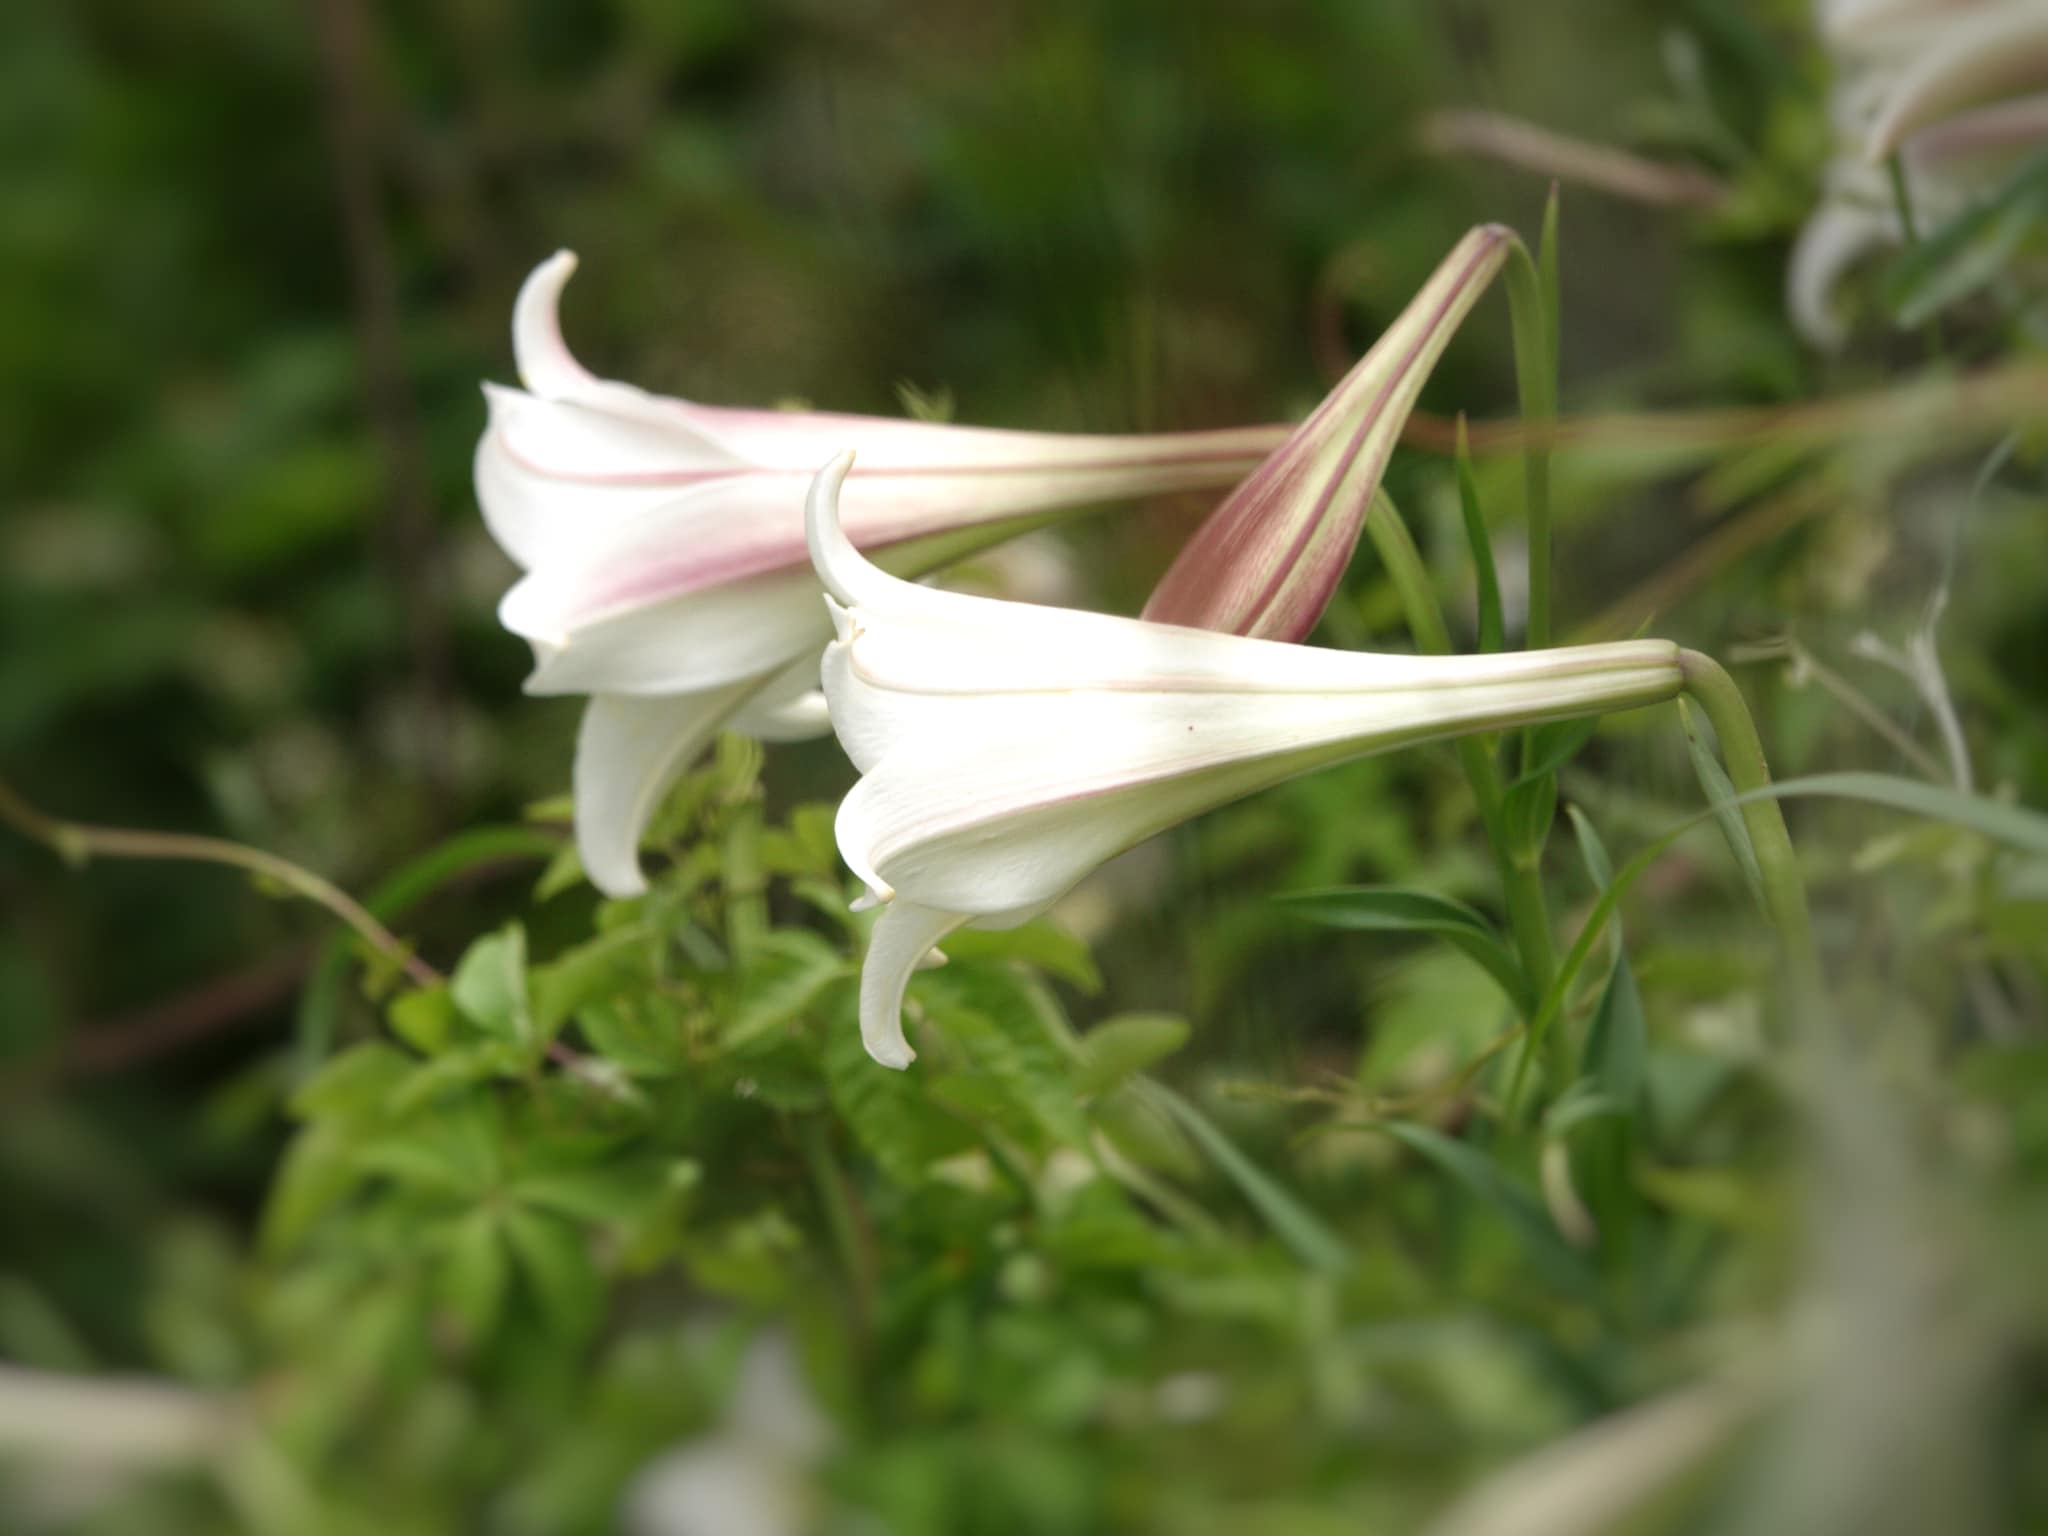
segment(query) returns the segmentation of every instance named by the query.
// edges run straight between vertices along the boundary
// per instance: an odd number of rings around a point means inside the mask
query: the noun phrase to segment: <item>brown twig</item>
[[[1727,202],[1730,190],[1724,181],[1696,168],[1651,160],[1617,148],[1571,137],[1512,116],[1486,110],[1455,110],[1432,114],[1421,126],[1422,145],[1436,155],[1469,155],[1490,159],[1543,177],[1587,187],[1648,206],[1713,209]]]
[[[1470,448],[1475,457],[1514,453],[1533,443],[1559,447],[1627,446],[1637,448],[1712,450],[1767,435],[1805,436],[1817,441],[1880,432],[1907,432],[1919,436],[1966,426],[1974,433],[1990,434],[2002,426],[2038,420],[2048,411],[2048,366],[2022,362],[1959,376],[1939,376],[1898,387],[1825,400],[1778,406],[1720,407],[1685,411],[1607,412],[1560,418],[1546,426],[1528,426],[1517,420],[1472,421]],[[1411,416],[1402,440],[1414,449],[1448,455],[1456,450],[1456,419],[1417,411]]]
[[[0,780],[0,821],[50,849],[75,868],[95,857],[211,863],[236,868],[272,882],[327,909],[423,987],[439,985],[444,978],[415,955],[368,910],[330,881],[277,855],[220,838],[101,826],[60,820],[43,814]]]

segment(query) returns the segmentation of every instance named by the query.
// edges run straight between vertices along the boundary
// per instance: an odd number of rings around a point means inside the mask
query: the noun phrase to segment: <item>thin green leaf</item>
[[[1711,725],[1690,701],[1681,697],[1678,701],[1679,715],[1691,762],[1723,836],[1760,911],[1766,907],[1761,869],[1745,820],[1733,803],[1736,791],[1721,762],[1716,744],[1711,739]]]
[[[1727,808],[1770,799],[1838,798],[1887,807],[1973,831],[2010,848],[2048,857],[2048,814],[1896,776],[1865,773],[1838,773],[1783,781],[1749,792],[1705,810],[1667,830],[1630,858],[1597,900],[1529,1024],[1509,1095],[1510,1117],[1518,1103],[1528,1069],[1554,1020],[1559,1015],[1593,948],[1629,888],[1681,836]]]
[[[2048,150],[2028,157],[1997,190],[1903,252],[1884,280],[1880,295],[1899,327],[1910,329],[1923,324],[1941,310],[1979,291],[2008,269],[2016,250],[2048,215]]]
[[[1145,1095],[1175,1120],[1237,1188],[1289,1250],[1306,1266],[1329,1273],[1343,1273],[1351,1267],[1353,1258],[1338,1238],[1287,1190],[1257,1166],[1230,1138],[1193,1104],[1160,1084],[1147,1082],[1143,1088]]]
[[[474,942],[462,957],[450,982],[450,995],[459,1011],[481,1030],[498,1037],[522,1044],[534,1042],[536,1033],[528,995],[526,965],[527,950],[524,927],[516,921]]]
[[[1467,420],[1461,412],[1457,420],[1455,466],[1461,513],[1475,572],[1479,649],[1484,653],[1500,652],[1505,646],[1504,616],[1494,555],[1469,450]]]
[[[1527,982],[1509,945],[1485,917],[1463,903],[1420,888],[1389,885],[1367,885],[1285,894],[1279,900],[1321,926],[1358,931],[1419,932],[1444,938],[1493,977],[1516,1007],[1525,1009],[1529,1001]]]
[[[1540,862],[1543,849],[1556,814],[1557,793],[1555,776],[1549,772],[1517,780],[1503,796],[1501,818],[1503,833],[1510,855],[1521,868],[1535,868]]]
[[[1074,1090],[1087,1097],[1109,1093],[1135,1075],[1184,1047],[1191,1029],[1184,1019],[1164,1013],[1133,1013],[1107,1019],[1080,1038],[1080,1056],[1073,1073]]]
[[[1525,765],[1516,782],[1521,782],[1559,771],[1576,757],[1600,726],[1600,716],[1555,721],[1530,728],[1527,733]]]

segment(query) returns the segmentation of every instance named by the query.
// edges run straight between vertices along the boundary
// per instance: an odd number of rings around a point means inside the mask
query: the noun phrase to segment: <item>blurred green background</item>
[[[563,323],[595,372],[707,401],[894,413],[939,405],[962,422],[1075,430],[1163,430],[1289,418],[1308,409],[1472,222],[1538,226],[1544,179],[1425,143],[1432,113],[1480,107],[1696,169],[1729,191],[1709,213],[1567,188],[1564,212],[1565,411],[1783,404],[1895,383],[1922,360],[1906,340],[1819,360],[1785,327],[1782,264],[1827,152],[1821,69],[1797,0],[415,0],[18,0],[0,8],[0,778],[52,816],[227,837],[279,852],[358,892],[459,829],[510,822],[566,788],[576,703],[520,695],[527,653],[492,617],[514,570],[485,536],[468,483],[486,378],[510,382],[509,307],[526,271],[561,246],[581,254]],[[288,1127],[280,1109],[323,918],[222,869],[102,860],[77,873],[9,833],[0,839],[0,1361],[236,1381],[247,1360],[220,1320]],[[1942,571],[1964,572],[1948,653],[1985,786],[2039,804],[2048,775],[2037,498],[1987,510],[1955,565],[1971,464],[1921,467],[1918,448],[1725,445],[1705,486],[1624,432],[1560,464],[1559,614],[1568,633],[1788,488],[1828,502],[1772,519],[1655,601],[1659,632],[1722,650],[1787,628],[1834,656],[1865,626],[1901,639]],[[1480,854],[1437,848],[1469,809],[1423,789],[1443,763],[1371,762],[1281,791],[1174,837],[1175,878],[1097,924],[1110,1007],[1186,1011],[1205,1058],[1265,1080],[1350,1072],[1368,1005],[1387,1060],[1424,1043],[1464,979],[1303,938],[1265,904],[1275,887],[1413,877],[1468,891],[1484,881]],[[1197,496],[1120,509],[1066,533],[1085,603],[1132,612],[1209,503]],[[1859,1008],[1946,962],[1884,948],[1891,927],[1953,935],[1960,886],[1932,875],[1843,915],[1830,933],[1870,961]],[[1704,1018],[1730,971],[1755,979],[1755,920],[1727,906],[1660,931],[1648,981]],[[1436,373],[1424,409],[1508,418],[1516,400],[1505,302],[1488,298]],[[485,861],[405,921],[442,968],[527,899],[533,866]],[[1763,719],[1781,768],[1900,765],[1815,692],[1768,689]],[[1463,1462],[1562,1428],[1561,1395],[1526,1413],[1493,1356],[1457,1381],[1482,1432],[1418,1448],[1456,1485]],[[1614,839],[1656,830],[1698,802],[1680,747],[1609,742],[1628,789],[1599,802]],[[1389,479],[1451,592],[1465,591],[1446,460],[1410,452]],[[1396,629],[1391,593],[1363,558],[1322,638],[1360,646]],[[835,795],[850,778],[831,743],[770,756],[771,805]],[[1837,881],[1944,854],[1857,837],[1820,856]],[[1719,1295],[1746,1295],[1791,1264],[1776,1204],[1734,1221],[1780,1225]],[[1513,548],[1519,465],[1482,465],[1504,558]],[[1989,949],[2032,953],[2039,899],[2008,909]],[[1915,730],[1927,723],[1911,686],[1889,677],[1868,685]],[[566,934],[589,918],[591,897],[572,892],[537,922]],[[1937,1022],[1964,1016],[1947,973],[1914,1005]],[[1397,1361],[1465,1345],[1387,1336],[1373,1345]],[[2040,1452],[2038,1427],[2001,1442],[2010,1467]],[[1663,892],[1679,911],[1699,871],[1684,865]],[[2039,1333],[2023,1381],[2039,1396]],[[348,1031],[374,1015],[349,992]]]

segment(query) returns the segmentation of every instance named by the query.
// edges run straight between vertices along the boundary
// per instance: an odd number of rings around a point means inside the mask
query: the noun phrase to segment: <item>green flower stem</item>
[[[1502,788],[1494,759],[1480,738],[1466,736],[1453,743],[1472,788],[1499,874],[1510,924],[1532,997],[1541,997],[1550,985],[1556,964],[1551,922],[1538,870],[1518,864],[1509,850],[1501,821]],[[1452,651],[1447,624],[1420,557],[1395,506],[1382,491],[1367,514],[1366,529],[1394,585],[1415,642],[1424,653],[1442,655]]]
[[[1818,986],[1820,972],[1805,888],[1780,805],[1774,797],[1746,800],[1741,810],[1757,860],[1768,915],[1779,930],[1797,984],[1809,997]],[[1698,651],[1682,650],[1679,662],[1689,696],[1700,706],[1716,732],[1729,779],[1739,794],[1766,790],[1773,780],[1751,715],[1735,682],[1718,662]]]

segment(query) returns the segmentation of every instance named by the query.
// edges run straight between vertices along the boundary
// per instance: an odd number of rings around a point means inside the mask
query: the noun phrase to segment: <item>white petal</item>
[[[522,285],[514,305],[513,334],[516,367],[527,388],[544,397],[568,397],[598,382],[571,354],[563,338],[558,319],[560,295],[577,266],[576,254],[565,249],[557,252],[534,269]]]
[[[697,691],[780,670],[817,651],[830,637],[830,627],[811,572],[796,569],[689,593],[579,629],[549,633],[541,628],[552,616],[530,604],[532,577],[516,586],[501,605],[500,618],[506,627],[536,641],[537,666],[526,685],[530,693],[605,692],[655,694]]]
[[[702,463],[686,437],[659,432],[611,413],[550,401],[487,383],[483,386],[490,418],[474,458],[476,495],[490,532],[507,552],[526,569],[557,558],[575,560],[588,541],[732,473],[731,462]]]
[[[966,922],[964,914],[936,910],[899,900],[890,902],[874,925],[862,970],[860,986],[860,1017],[863,1042],[870,1056],[881,1065],[902,1070],[916,1058],[901,1028],[901,1009],[909,979],[935,945]]]
[[[878,695],[890,716],[891,740],[843,803],[836,830],[846,861],[867,883],[905,898],[982,917],[1052,902],[1104,860],[1181,821],[1314,768],[1354,757],[1473,730],[1631,707],[1671,696],[1679,689],[1674,648],[1662,642],[1631,642],[1621,646],[1580,648],[1572,670],[1543,670],[1536,664],[1485,682],[1461,679],[1453,668],[1435,685],[1325,693],[1048,692],[969,698],[838,687],[827,673],[835,727],[844,735],[872,722]]]
[[[725,688],[667,698],[634,698],[602,693],[592,698],[581,720],[574,767],[574,795],[578,851],[590,880],[610,897],[640,895],[647,888],[638,859],[641,835],[662,797],[746,699],[767,681],[757,677]]]
[[[1834,202],[1818,209],[1804,226],[1794,246],[1787,268],[1786,305],[1795,328],[1813,345],[1832,351],[1847,340],[1848,328],[1834,305],[1834,292],[1842,277],[1868,252],[1898,239],[1896,216]]]
[[[820,688],[819,656],[815,652],[807,653],[743,704],[727,728],[769,742],[791,742],[812,739],[829,731],[830,723],[827,701]]]
[[[1930,45],[1915,54],[1897,81],[1864,144],[1865,158],[1873,163],[1881,161],[1919,129],[1952,112],[1997,95],[2048,83],[2048,6],[2034,0],[1983,9],[1932,34]]]

